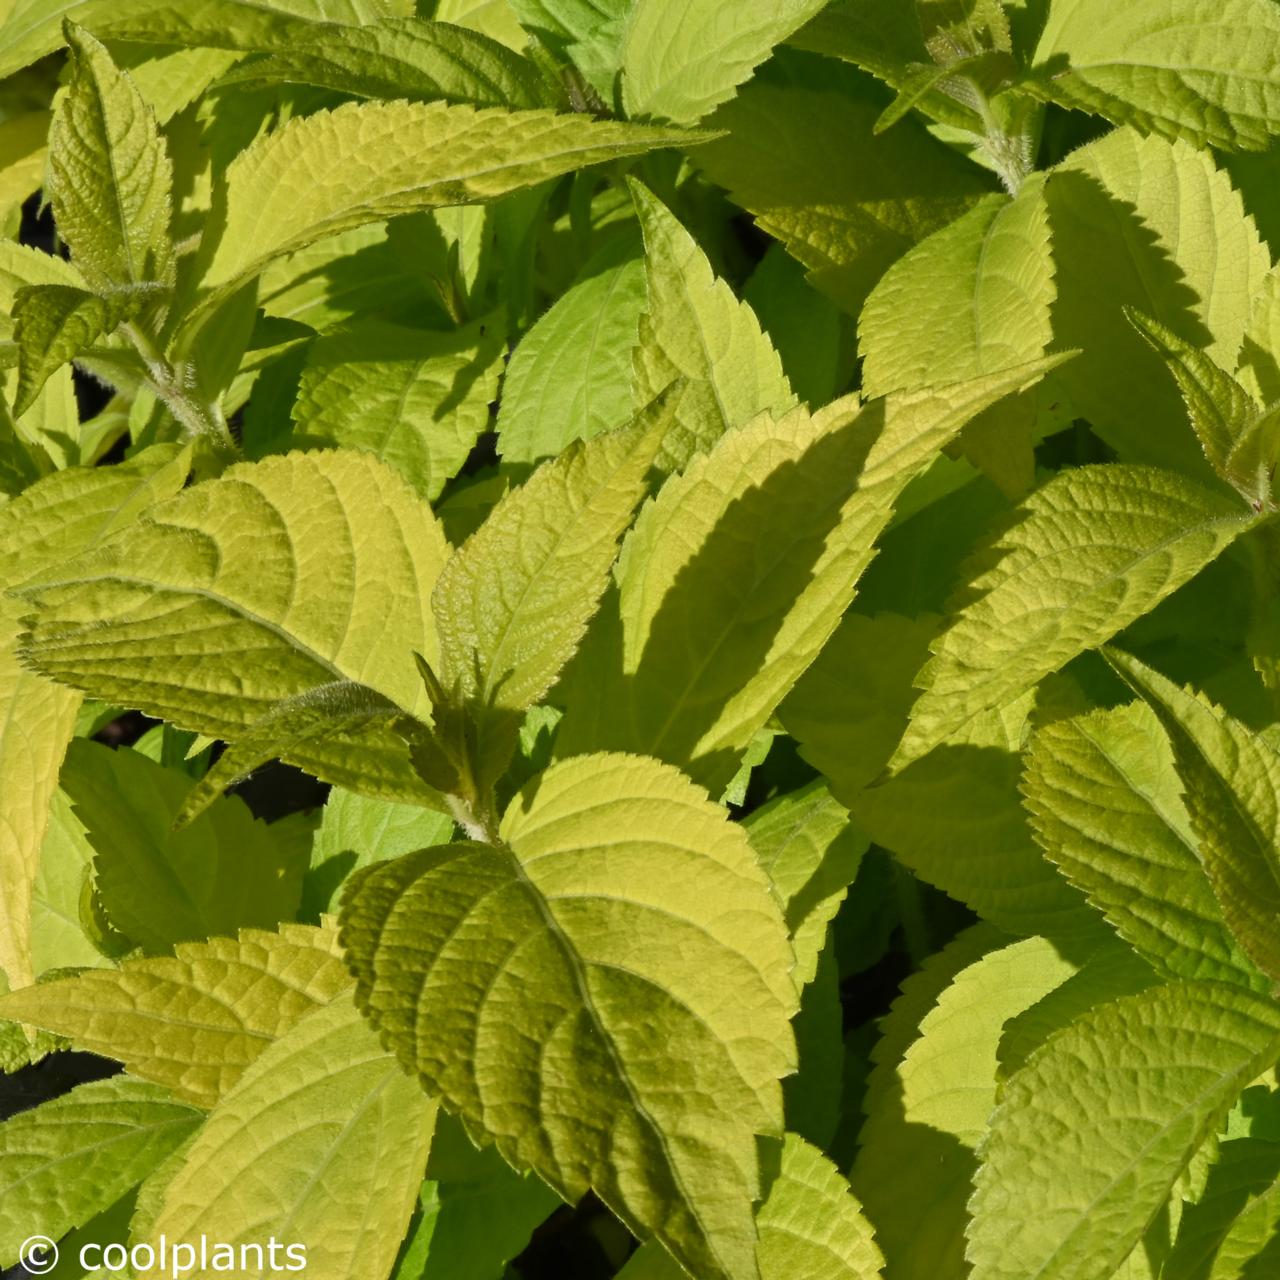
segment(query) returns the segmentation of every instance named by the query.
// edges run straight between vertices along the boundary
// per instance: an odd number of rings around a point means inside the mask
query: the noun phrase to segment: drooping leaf
[[[1252,524],[1248,509],[1175,474],[1155,469],[1116,464],[1063,471],[1040,488],[1020,507],[1020,519],[974,558],[947,626],[932,646],[933,656],[920,674],[921,693],[891,767],[898,768],[947,740],[981,712],[1004,705],[1082,652],[1102,644],[1192,578]]]
[[[427,601],[448,553],[443,534],[429,509],[387,465],[364,453],[329,451],[270,458],[236,467],[178,497],[30,591],[37,611],[26,652],[40,670],[99,696],[124,702],[198,732],[234,741],[276,704],[337,680],[362,684],[410,712],[427,716],[430,709],[412,663],[415,650],[439,661]],[[340,738],[311,737],[288,760],[341,783],[350,779],[349,751]],[[407,747],[399,763],[398,798],[436,803],[409,765]]]
[[[161,952],[180,942],[233,933],[244,927],[269,928],[294,916],[300,899],[303,866],[287,847],[277,845],[266,823],[258,822],[239,798],[220,799],[181,832],[171,828],[189,789],[189,778],[180,771],[161,767],[137,752],[76,740],[70,745],[60,778],[95,851],[95,884],[108,917],[120,932],[149,951]]]
[[[647,296],[645,266],[639,258],[629,257],[612,266],[618,252],[610,247],[584,266],[580,279],[565,291],[516,346],[506,371],[497,422],[500,452],[505,461],[528,464],[556,454],[576,439],[588,439],[627,420],[633,405],[632,354]]]
[[[1115,7],[1102,0],[1054,0],[1035,52],[1032,72],[1019,86],[1060,105],[1099,113],[1120,124],[1134,124],[1145,131],[1187,139],[1199,145],[1263,150],[1280,127],[1280,77],[1275,70],[1280,41],[1280,15],[1264,0],[1149,0]]]
[[[1276,749],[1237,720],[1128,655],[1110,650],[1107,658],[1150,707],[1171,741],[1191,827],[1197,837],[1199,858],[1214,889],[1226,923],[1252,961],[1273,979],[1280,977],[1280,945],[1274,924],[1280,912],[1280,762]]]
[[[245,930],[240,936],[177,944],[174,955],[125,960],[119,969],[89,971],[29,987],[0,999],[0,1015],[63,1034],[79,1049],[121,1061],[131,1074],[167,1087],[175,1097],[205,1108],[214,1106],[240,1078],[246,1068],[302,1018],[326,1004],[350,984],[333,930],[284,925],[276,932]]]
[[[14,416],[21,416],[28,411],[52,374],[103,336],[112,332],[127,313],[128,303],[122,294],[102,297],[74,287],[58,285],[38,285],[21,288],[14,302],[15,339],[19,347],[19,379],[14,401]]]
[[[991,189],[976,168],[931,138],[917,122],[908,120],[877,136],[871,130],[884,104],[871,83],[848,65],[786,49],[763,68],[750,85],[706,122],[729,133],[695,152],[697,164],[809,269],[812,283],[852,315],[858,314],[866,297],[883,272],[912,245],[960,215]]]
[[[368,450],[392,466],[428,501],[438,497],[446,481],[458,471],[483,431],[489,427],[489,405],[496,397],[506,339],[498,316],[450,332],[439,332],[365,320],[350,328],[332,330],[310,346],[293,412],[296,444]]]
[[[1159,970],[1171,978],[1205,978],[1262,988],[1266,986],[1229,932],[1200,859],[1198,844],[1185,808],[1171,750],[1155,716],[1140,703],[1057,721],[1039,728],[1031,740],[1023,789],[1037,839],[1052,860],[1107,918],[1118,934]]]
[[[245,148],[227,169],[227,215],[203,281],[219,298],[258,273],[274,258],[362,224],[417,210],[488,201],[580,168],[669,146],[697,144],[705,135],[682,130],[602,121],[545,111],[508,111],[442,103],[362,102],[297,119]]]
[[[358,27],[310,24],[289,31],[287,41],[273,39],[260,45],[265,56],[244,61],[221,81],[225,84],[301,83],[323,87],[360,97],[425,101],[437,100],[530,110],[547,105],[535,66],[493,40],[458,25],[410,19],[392,19]]]
[[[885,1019],[885,1035],[873,1053],[875,1065],[865,1103],[867,1117],[851,1179],[890,1263],[886,1274],[896,1280],[918,1280],[962,1274],[966,1210],[977,1165],[974,1151],[996,1102],[998,1045],[1005,1022],[1037,1001],[1069,976],[1073,968],[1042,938],[1005,945],[995,931],[974,930],[933,957],[926,972],[916,976]],[[975,949],[994,947],[982,956]]]
[[[322,1280],[379,1280],[388,1275],[420,1185],[435,1122],[436,1106],[385,1052],[346,992],[300,1021],[269,1047],[218,1102],[164,1193],[163,1204],[147,1235],[157,1249],[155,1267],[138,1271],[139,1279],[168,1275],[158,1264],[158,1242],[207,1239],[231,1247],[237,1260],[241,1243],[304,1243],[306,1270]],[[218,1252],[211,1248],[209,1262],[191,1271],[192,1278],[219,1275]]]
[[[51,131],[47,189],[60,236],[68,243],[81,273],[97,288],[162,286],[172,283],[174,252],[170,234],[172,165],[152,112],[130,80],[114,66],[105,48],[87,32],[68,26],[73,72],[71,86],[55,110]]]
[[[848,813],[834,798],[821,780],[780,796],[750,813],[743,823],[756,854],[770,876],[781,899],[796,955],[796,981],[802,987],[813,980],[827,936],[828,928],[855,877],[868,843],[850,823]]]
[[[727,100],[778,45],[823,7],[823,0],[742,0],[728,10],[716,0],[695,0],[674,8],[664,0],[636,0],[630,10],[622,52],[622,97],[630,117],[657,117],[684,124],[695,123]]]
[[[735,298],[728,286],[716,278],[701,248],[665,206],[635,180],[630,185],[645,237],[647,306],[639,321],[639,336],[633,357],[636,404],[647,404],[680,377],[687,383],[658,463],[667,472],[683,466],[695,454],[706,450],[724,433],[767,411],[779,416],[796,403],[776,352],[749,306]]]
[[[983,1147],[967,1250],[974,1280],[1083,1277],[1108,1274],[1124,1260],[1168,1195],[1175,1179],[1245,1086],[1280,1058],[1280,1018],[1273,1004],[1237,987],[1207,982],[1163,985],[1098,1008],[1053,1038],[1007,1084]]]
[[[751,1203],[759,1191],[755,1135],[781,1133],[781,1076],[794,1066],[792,958],[784,923],[744,834],[697,788],[668,766],[634,756],[608,755],[565,760],[534,779],[506,812],[499,846],[458,844],[416,854],[362,873],[345,902],[342,939],[357,977],[359,1000],[405,1063],[462,1118],[474,1136],[490,1138],[517,1168],[533,1168],[569,1200],[591,1188],[636,1231],[657,1238],[698,1275],[719,1279],[756,1276]]]
[[[173,1101],[167,1091],[154,1085],[122,1077],[83,1084],[66,1095],[15,1116],[0,1126],[0,1265],[11,1267],[18,1261],[21,1244],[35,1233],[56,1240],[116,1201],[197,1128],[203,1116],[193,1108]]]
[[[767,416],[723,436],[710,452],[699,456],[644,509],[619,558],[617,600],[607,604],[579,659],[573,696],[558,735],[556,751],[565,754],[603,748],[641,750],[678,765],[717,794],[735,773],[740,754],[833,632],[905,484],[973,416],[1004,395],[1034,384],[1046,366],[1033,364],[1019,371],[933,391],[891,396],[860,409],[843,400],[814,416],[797,409],[778,421]]]

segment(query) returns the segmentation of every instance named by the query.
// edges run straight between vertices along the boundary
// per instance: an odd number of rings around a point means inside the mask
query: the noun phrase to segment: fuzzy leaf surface
[[[749,305],[735,298],[727,284],[716,278],[702,248],[662,203],[634,180],[631,189],[644,234],[648,307],[639,320],[639,337],[634,353],[634,384],[637,405],[648,404],[678,378],[687,381],[673,426],[659,460],[663,470],[675,470],[706,449],[725,432],[767,411],[779,416],[797,402],[776,352]]]
[[[696,1274],[721,1280],[756,1277],[751,1201],[760,1193],[755,1134],[781,1135],[782,1101],[778,1078],[794,1068],[792,955],[782,916],[744,834],[701,791],[669,766],[636,756],[596,755],[559,762],[533,780],[509,808],[501,825],[502,846],[457,844],[415,854],[362,874],[345,900],[342,937],[358,982],[358,999],[401,1058],[479,1136],[487,1136],[517,1169],[532,1168],[570,1201],[591,1188],[642,1236],[655,1236]]]
[[[1044,364],[949,387],[888,397],[861,408],[842,400],[813,416],[799,409],[776,421],[767,415],[722,437],[709,453],[700,455],[643,510],[619,558],[617,604],[607,605],[584,650],[577,676],[582,683],[561,726],[556,750],[566,754],[602,748],[639,749],[680,766],[715,792],[735,773],[740,754],[828,639],[849,603],[900,492],[915,473],[973,417],[1002,396],[1037,382]]]
[[[496,397],[506,342],[501,326],[492,318],[447,333],[369,321],[325,334],[310,347],[293,413],[296,443],[371,451],[397,470],[427,501],[437,498],[446,481],[458,471],[489,422],[489,405]]]
[[[727,8],[716,0],[695,0],[674,8],[665,0],[636,0],[630,11],[622,53],[623,100],[630,117],[657,117],[684,124],[695,123],[732,96],[737,87],[769,56],[770,52],[822,8],[826,0],[744,0]]]
[[[56,1240],[112,1204],[195,1131],[203,1116],[196,1109],[173,1101],[166,1090],[144,1082],[121,1077],[84,1084],[65,1095],[14,1116],[0,1126],[0,1265],[15,1265],[23,1241],[36,1232]]]
[[[239,1079],[247,1067],[301,1018],[329,1002],[351,983],[337,945],[336,930],[284,924],[277,933],[248,929],[233,937],[177,944],[173,955],[125,960],[118,969],[96,970],[39,984],[0,998],[0,1015],[57,1032],[83,1051],[119,1060],[131,1074],[167,1087],[175,1097],[206,1109],[215,1105]]]
[[[921,674],[922,692],[891,767],[900,767],[948,739],[980,713],[1004,705],[1079,654],[1101,645],[1197,574],[1251,525],[1250,515],[1228,499],[1167,471],[1119,464],[1084,467],[1058,474],[1021,505],[1020,519],[972,560],[963,591]]]
[[[56,109],[51,129],[47,189],[60,236],[69,244],[78,268],[92,284],[102,287],[153,286],[171,283],[175,259],[169,230],[173,168],[151,110],[129,78],[116,68],[105,48],[88,33],[71,28],[73,81]]]
[[[387,465],[369,455],[347,450],[280,456],[237,466],[149,513],[147,518],[58,572],[30,593],[38,610],[27,645],[28,658],[43,671],[105,699],[122,701],[189,729],[234,741],[276,704],[337,680],[363,684],[407,711],[429,712],[411,656],[439,657],[427,601],[448,553],[444,535],[430,510]],[[351,774],[344,742],[312,737],[289,760],[342,783]],[[407,752],[386,741],[386,759],[400,763],[383,788],[401,798],[436,803],[409,766]]]
[[[301,25],[284,40],[263,42],[264,56],[243,63],[221,82],[249,84],[299,83],[328,88],[362,98],[432,100],[533,110],[545,104],[535,66],[495,41],[460,26],[411,18],[386,20],[365,26]]]
[[[1047,855],[1110,921],[1117,933],[1167,977],[1236,982],[1259,989],[1265,984],[1232,937],[1200,860],[1198,842],[1185,807],[1171,749],[1155,715],[1140,703],[1053,722],[1036,731],[1027,754],[1023,791],[1037,838]]]
[[[363,224],[418,210],[489,201],[581,168],[666,147],[701,142],[705,135],[677,129],[597,121],[578,115],[401,101],[353,103],[294,120],[244,149],[227,169],[227,216],[203,282],[220,297],[261,271],[273,258]]]
[[[1108,658],[1155,714],[1171,741],[1191,826],[1197,837],[1199,857],[1217,895],[1224,919],[1253,962],[1273,979],[1280,978],[1280,947],[1274,924],[1280,916],[1280,759],[1274,747],[1235,718],[1127,655],[1113,651]]]
[[[1056,1036],[1008,1081],[982,1150],[967,1253],[975,1280],[1083,1280],[1111,1272],[1126,1258],[1195,1151],[1220,1122],[1241,1091],[1280,1056],[1280,1015],[1273,1004],[1235,986],[1200,982],[1164,985],[1099,1007]]]
[[[1102,114],[1117,123],[1135,125],[1144,131],[1185,138],[1198,145],[1263,150],[1280,127],[1280,13],[1264,0],[1145,0],[1116,7],[1103,0],[1054,0],[1034,55],[1034,67],[1022,87],[1062,106]]]
[[[305,1242],[307,1270],[324,1280],[378,1280],[389,1273],[421,1182],[435,1124],[436,1107],[379,1044],[347,992],[300,1021],[263,1053],[215,1107],[164,1193],[163,1204],[147,1235],[152,1244],[204,1237],[233,1246],[276,1239]],[[139,1272],[139,1280],[169,1274],[158,1267]],[[221,1274],[214,1266],[193,1271],[192,1278]],[[256,1277],[272,1274],[267,1266],[246,1271]]]

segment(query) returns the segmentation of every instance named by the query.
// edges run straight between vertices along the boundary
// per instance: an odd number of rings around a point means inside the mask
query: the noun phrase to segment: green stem
[[[220,403],[201,400],[191,394],[181,368],[175,368],[165,356],[150,333],[135,323],[127,322],[121,328],[147,367],[149,380],[155,393],[191,438],[207,437],[219,454],[238,456],[239,450],[224,418]]]
[[[1009,134],[997,119],[986,94],[977,83],[969,81],[973,91],[974,101],[985,130],[984,147],[1008,193],[1015,197],[1033,167],[1030,160],[1029,137],[1023,132]]]

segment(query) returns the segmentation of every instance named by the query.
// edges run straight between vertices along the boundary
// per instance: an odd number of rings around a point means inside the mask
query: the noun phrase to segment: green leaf
[[[877,395],[896,390],[978,377],[1044,356],[1054,338],[1050,314],[1056,293],[1043,179],[1026,181],[1016,199],[990,195],[959,219],[911,249],[888,270],[870,296],[859,321],[864,394]],[[1010,491],[1030,489],[1035,471],[1031,450],[1036,407],[1033,399],[1022,398],[1001,404],[970,426],[964,437],[969,458]]]
[[[885,5],[879,0],[834,0],[790,41],[796,48],[852,62],[901,93],[908,88],[928,55],[916,3]],[[914,104],[931,118],[973,132],[983,128],[977,111],[938,88],[934,87]]]
[[[790,1132],[782,1144],[777,1172],[757,1213],[759,1274],[762,1280],[877,1280],[884,1262],[872,1231],[844,1177],[820,1150]],[[682,1280],[686,1273],[654,1242],[640,1248],[618,1274],[618,1280]]]
[[[821,779],[780,796],[748,814],[743,823],[760,863],[770,875],[781,902],[796,954],[795,978],[801,987],[812,981],[817,971],[820,954],[826,942],[828,928],[855,877],[868,843],[850,823],[848,813],[833,797]]]
[[[237,797],[216,801],[195,821],[177,833],[171,828],[188,792],[190,780],[182,771],[162,768],[137,752],[76,740],[70,744],[61,779],[95,851],[96,885],[109,919],[124,935],[150,951],[164,951],[179,942],[232,933],[243,926],[269,928],[294,916],[300,898],[303,869]]]
[[[252,31],[260,40],[296,30],[299,22],[362,22],[390,14],[394,8],[385,0],[164,0],[14,0],[0,29],[0,77],[6,77],[63,45],[63,21],[65,16],[107,38],[152,42],[219,45],[227,38],[246,39]]]
[[[1095,112],[1121,124],[1134,124],[1146,132],[1187,139],[1198,145],[1264,150],[1280,127],[1280,76],[1276,69],[1280,46],[1280,14],[1266,0],[1147,0],[1115,7],[1104,0],[1054,0],[1034,55],[1034,67],[1018,87],[1066,107]]]
[[[1189,344],[1157,321],[1136,311],[1127,310],[1129,320],[1164,360],[1182,396],[1192,427],[1209,462],[1221,476],[1225,473],[1227,459],[1241,430],[1258,413],[1258,406],[1240,384],[1201,350]]]
[[[1172,751],[1155,715],[1140,702],[1124,707],[1097,711],[1045,725],[1033,734],[1022,788],[1038,842],[1063,873],[1104,914],[1120,936],[1167,977],[1235,982],[1261,990],[1267,985],[1246,958],[1228,930],[1206,874],[1182,797]]]
[[[698,166],[756,218],[757,224],[809,269],[812,284],[854,316],[883,272],[912,245],[965,212],[990,187],[978,169],[928,135],[919,121],[905,120],[887,134],[875,135],[872,129],[885,104],[872,83],[851,68],[823,58],[784,49],[708,125],[729,133],[695,152]]]
[[[780,1170],[757,1214],[759,1269],[763,1280],[875,1280],[884,1261],[860,1205],[834,1164],[819,1150],[794,1134],[787,1134],[782,1147]]]
[[[620,49],[631,0],[509,0],[509,5],[525,28],[533,33],[562,61],[571,62],[607,105],[611,106],[615,98],[614,83],[620,60]]]
[[[1012,48],[1009,19],[1000,0],[915,0],[925,45],[938,63],[950,63],[990,48],[1007,52]]]
[[[283,924],[277,933],[246,929],[239,936],[178,944],[172,956],[125,960],[119,969],[95,970],[25,988],[0,999],[0,1015],[64,1034],[77,1049],[120,1060],[131,1074],[169,1088],[175,1097],[208,1109],[218,1102],[262,1053],[304,1017],[330,1001],[351,983],[342,963],[335,930]]]
[[[601,748],[641,750],[678,765],[718,795],[737,769],[738,757],[834,631],[904,486],[970,418],[1007,393],[1035,383],[1043,364],[974,382],[877,400],[860,410],[843,400],[812,416],[798,409],[776,422],[768,415],[723,436],[709,452],[698,456],[643,511],[625,543],[617,570],[618,591],[587,639],[556,746],[560,755]]]
[[[983,711],[1003,706],[1084,651],[1100,646],[1188,581],[1253,524],[1230,500],[1169,472],[1120,464],[1084,467],[1059,473],[1020,507],[1017,521],[973,559],[948,623],[932,647],[933,655],[920,674],[921,693],[891,767],[899,768],[947,740]]]
[[[62,757],[73,731],[80,698],[74,691],[55,685],[26,669],[16,656],[24,605],[0,595],[0,775],[6,779],[0,801],[0,965],[12,987],[24,986],[33,979],[31,952],[31,896]],[[176,492],[184,483],[190,458],[189,450],[161,446],[138,454],[133,460],[111,468],[71,468],[43,479],[0,509],[0,586],[12,589],[134,520],[149,505]]]
[[[635,179],[629,184],[644,234],[647,308],[639,319],[639,338],[633,355],[636,404],[648,404],[678,378],[688,383],[677,408],[676,421],[658,459],[664,471],[678,469],[728,431],[767,411],[779,416],[797,403],[777,354],[750,307],[736,298],[724,282],[716,278],[700,246],[663,204]]]
[[[170,285],[174,274],[174,251],[169,230],[173,168],[152,112],[127,75],[117,70],[105,48],[92,36],[68,23],[67,38],[71,48],[72,81],[68,91],[56,107],[51,131],[46,193],[61,237],[70,247],[77,265],[92,285],[102,288]]]
[[[59,788],[50,805],[48,825],[40,848],[38,866],[31,890],[31,964],[37,977],[51,970],[75,967],[103,967],[110,964],[83,920],[85,896],[92,891],[93,848],[88,842],[83,823],[74,815],[69,797]]]
[[[526,109],[547,105],[536,66],[493,40],[453,24],[409,19],[393,19],[358,27],[301,23],[282,40],[276,39],[243,46],[264,50],[264,56],[244,61],[220,80],[222,84],[270,85],[283,82],[313,85],[364,98],[432,100]]]
[[[34,1233],[56,1239],[109,1206],[132,1187],[197,1127],[203,1116],[191,1107],[173,1102],[165,1089],[124,1077],[83,1084],[66,1095],[21,1113],[0,1125],[0,1265],[10,1267],[18,1261],[20,1245]]]
[[[1201,982],[1173,984],[1121,999],[1085,1015],[1047,1043],[1007,1084],[982,1151],[967,1251],[974,1280],[1024,1280],[1107,1275],[1125,1259],[1167,1197],[1174,1181],[1246,1085],[1280,1057],[1280,1015],[1273,1004],[1234,986]]]
[[[533,1168],[567,1199],[576,1201],[590,1186],[635,1232],[660,1239],[694,1274],[717,1280],[756,1277],[751,1203],[760,1192],[754,1135],[781,1133],[781,1076],[794,1067],[792,957],[782,917],[744,833],[701,791],[668,766],[634,756],[598,755],[560,762],[532,781],[508,810],[501,827],[502,846],[459,844],[415,854],[362,874],[345,902],[342,936],[363,1005],[401,1057],[477,1137],[488,1136],[516,1168]]]
[[[102,297],[74,287],[59,285],[37,285],[20,288],[14,303],[15,338],[19,345],[19,379],[14,401],[14,415],[20,417],[31,408],[38,394],[55,371],[116,328],[136,301],[117,295]]]
[[[443,1113],[439,1119],[414,1221],[397,1265],[395,1280],[426,1276],[466,1277],[470,1280],[500,1280],[507,1263],[523,1250],[535,1228],[563,1203],[535,1174],[519,1175],[504,1162],[494,1148],[476,1150],[457,1121]]]
[[[506,462],[529,463],[557,454],[575,439],[588,439],[627,420],[633,408],[632,355],[647,297],[645,263],[633,256],[617,262],[618,250],[609,246],[584,266],[578,280],[562,294],[517,344],[507,368],[497,419],[500,453]]]
[[[293,412],[295,444],[361,449],[374,453],[399,471],[426,500],[438,497],[446,481],[458,471],[490,421],[489,404],[496,399],[506,342],[500,316],[492,317],[449,333],[415,329],[369,320],[326,334],[310,346]]]
[[[641,413],[632,426],[574,444],[501,499],[486,521],[449,560],[433,592],[432,606],[441,641],[443,678],[447,686],[482,708],[521,712],[543,698],[578,645],[608,583],[619,540],[646,493],[646,475],[678,410],[681,392],[678,388]]]
[[[1274,923],[1280,915],[1280,803],[1280,756],[1269,742],[1255,735],[1247,726],[1126,654],[1108,650],[1108,660],[1153,711],[1170,740],[1200,860],[1216,894],[1227,925],[1254,963],[1273,979],[1280,978],[1280,943]]]
[[[448,553],[443,534],[430,510],[387,465],[368,455],[344,450],[280,456],[238,466],[174,499],[29,592],[37,609],[26,651],[35,665],[55,678],[199,732],[235,742],[276,704],[335,681],[360,682],[410,713],[430,714],[411,656],[417,651],[438,662],[437,644],[425,605]],[[337,738],[308,738],[288,761],[341,783],[351,779],[350,748]],[[436,802],[411,769],[406,748],[399,761],[398,798]]]
[[[322,759],[328,779],[370,796],[394,800],[404,799],[443,810],[445,800],[406,774],[405,756],[415,742],[430,739],[425,727],[380,693],[348,680],[315,687],[278,703],[235,739],[192,789],[173,818],[175,829],[184,827],[213,805],[223,792],[246,780],[258,768],[277,758]],[[332,743],[342,743],[342,757],[332,749]]]
[[[1026,183],[1017,199],[991,195],[901,257],[885,274],[869,297],[858,325],[865,393],[874,396],[935,381],[959,381],[1041,358],[1053,338],[1049,312],[1056,294],[1042,182]]]
[[[362,102],[296,119],[246,147],[227,169],[226,217],[203,282],[219,298],[260,272],[274,258],[362,224],[417,210],[489,201],[580,168],[665,147],[702,142],[706,135],[678,129],[631,125],[545,111],[506,111],[440,103]]]
[[[994,930],[969,931],[931,959],[925,971],[912,979],[884,1022],[884,1036],[872,1053],[875,1065],[864,1105],[867,1117],[851,1179],[890,1263],[894,1280],[924,1280],[964,1274],[963,1238],[976,1163],[974,1151],[996,1101],[997,1052],[1004,1024],[1066,979],[1073,970],[1044,939],[1034,938],[1006,945]],[[978,958],[975,948],[997,946]]]
[[[1033,1053],[1052,1036],[1092,1009],[1121,997],[1138,993],[1158,984],[1160,979],[1151,966],[1123,942],[1110,937],[1092,953],[1078,970],[1022,1012],[1007,1020],[999,1043],[999,1073],[1002,1081],[1024,1066]]]
[[[420,849],[450,842],[456,826],[450,816],[413,805],[377,800],[336,787],[331,790],[312,844],[311,867],[304,885],[304,907],[319,913],[331,909],[337,884],[357,869]]]
[[[164,1194],[163,1205],[147,1233],[148,1243],[200,1240],[232,1246],[238,1259],[241,1243],[303,1243],[306,1271],[320,1280],[382,1280],[389,1272],[419,1189],[435,1122],[436,1106],[381,1048],[347,993],[304,1018],[265,1051],[215,1107]],[[189,1272],[193,1280],[225,1272],[227,1256],[210,1247],[210,1261]],[[158,1267],[138,1271],[139,1280],[170,1274]]]
[[[1161,367],[1161,359],[1130,325],[1122,309],[1127,305],[1150,316],[1226,370],[1233,370],[1249,314],[1249,304],[1270,269],[1270,257],[1227,174],[1217,169],[1209,152],[1120,129],[1072,153],[1053,173],[1046,186],[1058,286],[1052,321],[1057,342],[1082,352],[1054,380],[1070,407],[1128,460],[1171,466],[1207,478],[1208,470],[1178,394]]]
[[[696,0],[674,7],[665,0],[636,0],[630,11],[622,53],[622,98],[631,117],[656,117],[686,124],[695,123],[728,99],[777,46],[822,8],[826,0],[741,0],[728,11],[715,0]]]

